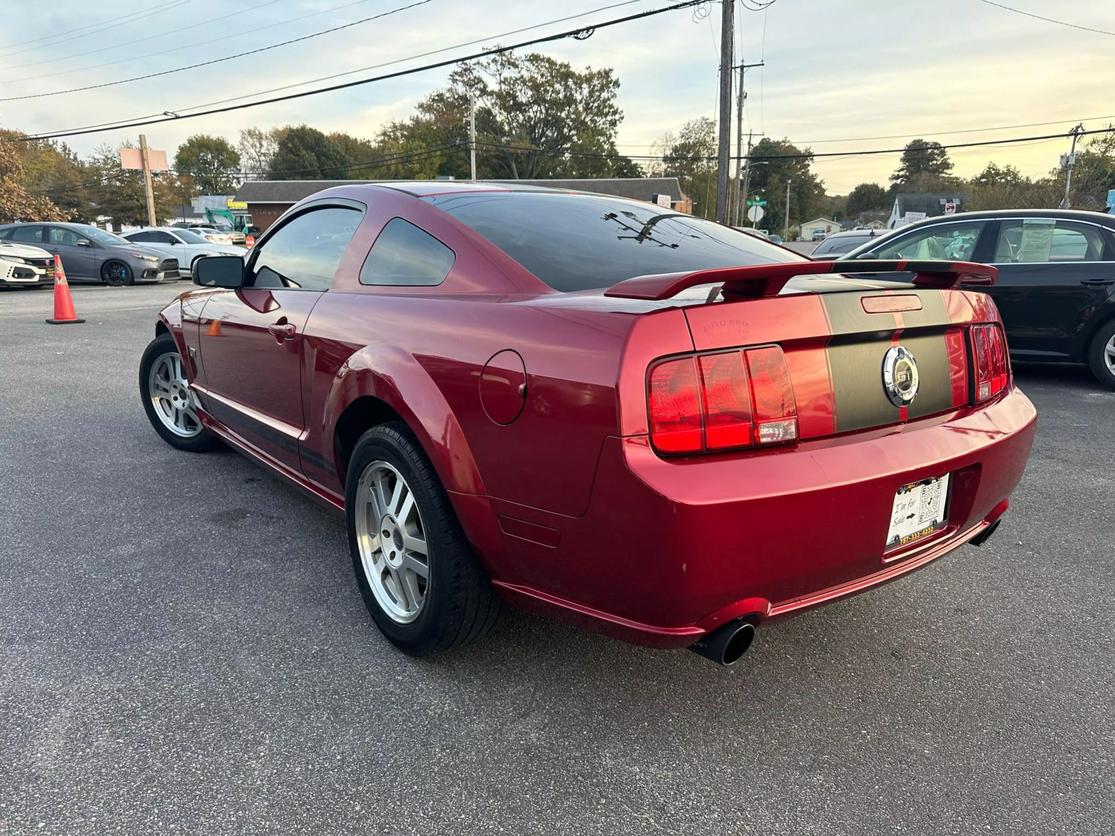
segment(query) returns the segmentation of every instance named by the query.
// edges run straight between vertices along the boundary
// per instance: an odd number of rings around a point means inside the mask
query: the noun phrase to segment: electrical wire
[[[181,115],[169,110],[164,116],[114,124],[113,128],[97,128],[82,130],[67,130],[48,132],[20,137],[20,141],[30,141],[101,132],[112,129],[122,129],[235,111],[278,102],[293,100],[405,76],[510,52],[526,47],[572,37],[581,33],[587,28],[598,30],[694,6],[703,0],[686,0],[669,6],[637,13],[550,35],[531,39],[506,46],[496,47],[408,69],[287,95]]]
[[[20,54],[40,48],[34,45],[46,41],[50,41],[52,46],[82,37],[94,34],[152,16],[156,14],[166,12],[190,2],[190,0],[177,0],[175,2],[155,7],[139,13],[133,12],[115,18],[111,18],[94,23],[61,32],[20,41],[18,50],[9,50],[0,48],[0,56]],[[70,37],[60,37],[66,35]]]
[[[65,135],[76,135],[82,133],[93,133],[95,128],[110,130],[118,127],[125,127],[139,120],[154,119],[164,115],[185,118],[192,115],[188,111],[203,109],[314,84],[406,62],[488,42],[580,18],[593,14],[638,3],[643,0],[624,0],[615,3],[505,32],[432,50],[402,58],[266,89],[189,106],[101,123],[95,123],[68,129],[71,133]],[[43,135],[31,138],[49,138]]]
[[[105,88],[147,79],[155,78],[225,62],[243,57],[257,54],[330,34],[403,12],[432,2],[432,0],[414,0],[414,2],[351,22],[254,49],[184,66],[124,79],[62,90],[15,96],[0,97],[0,102],[17,101],[50,97]]]
[[[1047,17],[1002,4],[991,0],[977,0],[987,5],[992,6],[1000,9],[1046,22],[1051,23],[1078,30],[1107,35],[1115,36],[1115,31],[1112,31],[1080,25],[1058,19]]]

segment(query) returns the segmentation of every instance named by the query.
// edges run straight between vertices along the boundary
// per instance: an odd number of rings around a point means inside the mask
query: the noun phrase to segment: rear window
[[[814,256],[826,254],[841,254],[849,252],[867,241],[871,240],[871,236],[850,236],[838,238],[829,238],[823,241],[813,250],[812,255]]]
[[[615,198],[565,194],[487,192],[436,196],[429,201],[485,237],[553,289],[568,292],[606,287],[636,276],[799,260],[794,254],[747,234],[698,218],[663,209],[653,204]]]

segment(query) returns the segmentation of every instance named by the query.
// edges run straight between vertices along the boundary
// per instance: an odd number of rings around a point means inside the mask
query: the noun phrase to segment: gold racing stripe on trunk
[[[900,409],[889,400],[884,387],[882,368],[884,356],[893,344],[902,344],[914,355],[919,375],[918,393],[907,409],[907,418],[912,419],[948,410],[951,406],[951,384],[947,351],[943,330],[950,322],[941,290],[898,291],[902,295],[916,295],[921,300],[921,309],[890,313],[867,313],[862,304],[862,297],[882,294],[872,291],[823,294],[821,298],[833,334],[827,350],[834,394],[836,432],[846,432],[897,423],[901,420]],[[933,329],[928,333],[909,333],[926,328]]]

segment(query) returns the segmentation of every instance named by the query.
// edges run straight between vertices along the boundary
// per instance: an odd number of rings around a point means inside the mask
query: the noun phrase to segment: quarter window
[[[43,239],[43,227],[39,226],[20,226],[13,229],[10,240],[29,243],[42,243]]]
[[[431,286],[442,284],[455,260],[454,252],[438,240],[416,226],[400,218],[394,218],[387,223],[374,243],[361,270],[360,281],[364,285]]]
[[[253,265],[253,285],[258,287],[287,288],[321,291],[328,289],[342,257],[362,218],[362,213],[358,209],[343,207],[323,207],[297,216],[277,230],[260,248]]]
[[[956,224],[946,224],[930,227],[886,243],[873,253],[878,258],[886,260],[895,259],[959,260],[967,261],[972,259],[980,235],[986,224],[969,222]]]
[[[1041,218],[1028,218],[1001,222],[994,260],[999,263],[1070,263],[1098,261],[1103,260],[1105,243],[1101,232],[1098,228],[1069,221]]]

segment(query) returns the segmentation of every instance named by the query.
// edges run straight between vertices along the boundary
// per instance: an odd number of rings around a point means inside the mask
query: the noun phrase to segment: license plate
[[[905,485],[898,490],[894,500],[885,550],[902,547],[934,533],[945,526],[949,479],[947,475],[937,478],[932,478]]]

